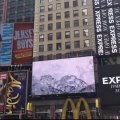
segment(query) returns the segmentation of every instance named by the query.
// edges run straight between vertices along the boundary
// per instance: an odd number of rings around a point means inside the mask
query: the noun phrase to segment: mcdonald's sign
[[[73,100],[70,98],[67,99],[64,103],[62,113],[62,118],[60,119],[66,119],[67,105],[70,104],[72,109],[73,115],[73,119],[79,119],[79,115],[81,103],[83,102],[84,106],[86,111],[87,119],[92,119],[92,117],[88,103],[85,98],[81,97],[83,98],[80,98],[77,103],[76,105]]]

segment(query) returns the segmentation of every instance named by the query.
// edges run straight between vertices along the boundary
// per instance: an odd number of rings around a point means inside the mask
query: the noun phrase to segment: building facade
[[[2,23],[3,10],[3,8],[4,0],[0,0],[0,23]]]
[[[33,56],[35,61],[48,59],[55,59],[66,58],[68,54],[66,53],[73,53],[77,51],[86,51],[86,50],[90,51],[94,51],[95,49],[95,44],[94,46],[95,41],[94,34],[93,12],[92,0],[42,0],[38,1],[36,0],[35,3],[35,10],[34,29],[34,45]]]

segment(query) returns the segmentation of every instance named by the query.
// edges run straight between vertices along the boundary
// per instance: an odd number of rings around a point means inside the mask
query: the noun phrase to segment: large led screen
[[[91,56],[87,57],[71,58],[67,59],[55,60],[45,61],[33,62],[32,81],[32,94],[33,96],[38,95],[51,95],[62,94],[81,93],[95,92],[95,83],[94,70],[93,57]]]

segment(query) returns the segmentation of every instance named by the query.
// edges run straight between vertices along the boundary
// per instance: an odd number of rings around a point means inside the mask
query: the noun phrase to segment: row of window
[[[62,33],[60,32],[56,32],[56,40],[59,40],[64,39],[63,37],[62,39]],[[72,38],[71,37],[71,32],[69,31],[65,31],[65,40],[66,39]],[[87,29],[83,29],[83,36],[85,37],[89,36],[89,30]],[[49,33],[48,35],[47,33],[47,40],[49,41],[53,40],[53,33]],[[76,37],[80,37],[80,31],[78,30],[74,30],[74,35],[75,39]],[[39,39],[40,42],[44,41],[44,34],[40,34]]]
[[[77,10],[73,10],[73,17],[78,17],[79,15],[79,11]],[[64,14],[64,18],[70,18],[70,11],[66,11]],[[57,12],[59,13],[56,13],[56,20],[60,20],[61,18],[61,12]],[[87,16],[88,13],[86,12],[88,12],[87,9],[83,9],[82,11],[82,15],[85,16]],[[48,14],[48,21],[55,19],[54,18],[53,14]],[[40,15],[40,22],[44,22],[45,20],[45,15]]]
[[[65,1],[67,2],[64,2],[64,7],[65,9],[70,7],[70,5],[69,1]],[[73,0],[73,7],[78,7],[78,0]],[[60,10],[61,8],[61,3],[56,3],[56,10]],[[52,11],[53,9],[53,4],[49,4],[48,7],[48,11]],[[87,0],[81,0],[82,6],[88,5],[87,4]],[[40,6],[40,12],[45,12],[45,6]],[[40,0],[40,4],[42,4],[46,2],[44,0]]]
[[[78,40],[79,41],[74,41],[74,48],[80,48],[80,41]],[[65,42],[65,49],[71,49],[71,42]],[[62,43],[56,43],[56,50],[62,50]],[[84,47],[89,47],[90,46],[90,42],[87,38],[87,40],[84,40]],[[53,44],[48,44],[47,47],[47,51],[53,51]],[[39,52],[44,52],[44,45],[39,45]]]

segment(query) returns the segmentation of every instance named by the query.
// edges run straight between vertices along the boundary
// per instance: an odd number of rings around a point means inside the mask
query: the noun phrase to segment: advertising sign
[[[3,114],[5,109],[4,106],[5,108],[6,97],[6,93],[7,79],[7,74],[5,73],[0,73],[0,114]]]
[[[8,115],[19,114],[21,111],[22,109],[22,114],[25,114],[26,112],[27,92],[27,85],[28,75],[27,71],[17,71],[13,72],[9,72],[8,75],[8,81],[7,90],[6,105],[5,113]]]
[[[13,45],[13,49],[12,64],[28,64],[32,63],[32,56],[33,40],[33,27],[34,27],[32,23],[16,23],[14,26],[14,32]]]
[[[0,66],[6,66],[11,65],[12,50],[12,42],[13,36],[14,24],[6,23],[7,24],[2,24],[0,27],[1,34],[0,37],[1,35],[0,42]]]
[[[33,62],[32,79],[32,94],[33,96],[40,95],[51,95],[62,94],[81,93],[86,93],[95,92],[95,82],[94,71],[93,56],[90,56],[86,57],[82,57],[65,59],[55,60],[43,61]]]
[[[113,54],[120,53],[120,7],[117,5],[120,5],[120,1],[118,0],[93,0],[94,12],[95,27],[95,31],[96,41],[97,54],[101,56],[102,55],[108,55]]]
[[[119,72],[120,68],[120,65],[111,65],[109,66],[100,67],[99,70],[99,82],[100,86],[99,91],[101,100],[101,104],[104,105],[116,105],[120,104],[120,70]]]
[[[83,98],[81,97],[77,103],[76,105],[73,100],[69,98],[69,99],[66,100],[63,106],[62,114],[62,118],[60,119],[66,119],[67,114],[66,116],[67,108],[68,104],[71,105],[72,110],[73,114],[73,119],[79,119],[80,113],[80,109],[83,102],[86,111],[87,117],[87,119],[92,119],[91,113],[90,110],[88,103],[85,98]]]

